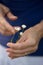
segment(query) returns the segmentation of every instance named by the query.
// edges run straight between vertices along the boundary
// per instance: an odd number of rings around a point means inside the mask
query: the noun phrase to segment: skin
[[[11,10],[2,4],[0,4],[0,33],[4,35],[11,35],[15,33],[16,32],[13,26],[10,25],[5,18],[6,17],[10,19],[11,20],[15,20],[19,17],[13,15],[10,11]]]
[[[9,53],[8,56],[13,59],[14,58],[16,58],[24,56],[28,54],[29,54],[33,53],[37,51],[40,39],[43,38],[43,21],[40,21],[42,22],[38,24],[32,27],[31,27],[25,31],[20,39],[19,41],[18,39],[18,42],[14,44],[9,42],[7,45],[9,47],[11,47],[6,49],[6,51]]]
[[[11,43],[11,42],[7,43],[7,45],[9,48],[6,49],[7,52],[10,53],[8,55],[11,58],[13,59],[13,58],[18,58],[18,57],[21,57],[27,55],[28,54],[34,53],[35,51],[37,51],[40,39],[43,38],[43,20],[39,24],[35,25],[35,26],[31,27],[28,29],[23,33],[22,37],[15,44]],[[17,19],[17,16],[15,16],[9,11],[9,8],[6,7],[6,6],[4,6],[4,5],[0,4],[0,33],[4,35],[11,35],[15,33],[15,30],[14,27],[11,26],[8,22],[6,21],[5,16],[6,13],[7,13],[6,17],[8,17],[10,20],[16,20]],[[9,11],[9,12],[8,11]],[[8,13],[7,12],[8,12]]]

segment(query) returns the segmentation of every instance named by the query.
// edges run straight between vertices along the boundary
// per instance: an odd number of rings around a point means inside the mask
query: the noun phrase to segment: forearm
[[[43,19],[40,23],[35,26],[34,27],[37,32],[38,32],[40,38],[43,38]]]

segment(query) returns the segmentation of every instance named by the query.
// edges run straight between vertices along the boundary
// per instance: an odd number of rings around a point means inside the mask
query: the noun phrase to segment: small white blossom
[[[23,32],[20,32],[20,36],[22,36]]]
[[[22,27],[24,30],[27,26],[23,24]]]

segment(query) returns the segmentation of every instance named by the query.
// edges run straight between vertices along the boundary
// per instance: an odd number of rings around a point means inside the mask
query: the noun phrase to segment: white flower
[[[20,36],[22,36],[23,32],[20,32]]]
[[[24,30],[27,26],[23,24],[23,25],[21,26]]]

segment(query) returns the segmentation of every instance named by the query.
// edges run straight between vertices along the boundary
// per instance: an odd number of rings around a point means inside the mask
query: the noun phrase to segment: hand
[[[30,28],[25,31],[20,39],[16,44],[10,43],[7,44],[8,47],[11,47],[6,49],[9,54],[7,55],[11,58],[15,58],[27,55],[28,54],[34,53],[38,48],[39,42],[41,38],[41,33],[39,32],[43,32],[39,30],[41,28],[39,26],[39,29],[38,28],[37,24],[36,26],[34,26]]]
[[[12,26],[6,21],[5,16],[9,18],[11,20],[16,20],[17,18],[17,16],[15,16],[10,12],[9,8],[8,8],[5,6],[1,4],[0,5],[0,33],[6,35],[10,35],[15,33],[15,30],[13,26]]]

